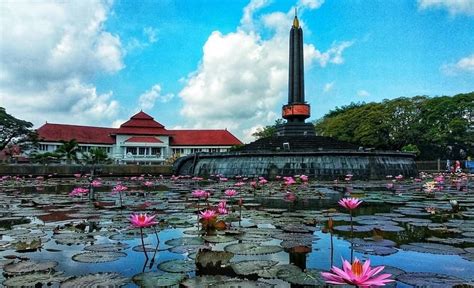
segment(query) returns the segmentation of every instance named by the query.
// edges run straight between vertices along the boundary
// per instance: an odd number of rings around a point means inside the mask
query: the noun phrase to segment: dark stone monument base
[[[298,122],[289,122],[284,124],[276,126],[276,132],[275,136],[314,136],[315,132],[314,125],[310,123]]]

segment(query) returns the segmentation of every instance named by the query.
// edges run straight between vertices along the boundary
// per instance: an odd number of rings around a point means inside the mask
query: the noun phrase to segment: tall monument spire
[[[295,15],[290,32],[289,47],[289,66],[288,89],[288,104],[283,106],[282,117],[288,120],[288,122],[304,122],[304,120],[310,116],[310,109],[309,105],[305,103],[304,78],[303,32],[296,14],[297,12],[295,8]]]
[[[295,8],[295,17],[294,17],[290,32],[289,47],[289,63],[288,86],[288,104],[282,106],[282,117],[288,121],[281,125],[277,126],[276,136],[315,136],[314,126],[310,123],[305,123],[305,119],[310,118],[310,105],[305,102],[304,79],[303,32],[297,16],[297,11]]]

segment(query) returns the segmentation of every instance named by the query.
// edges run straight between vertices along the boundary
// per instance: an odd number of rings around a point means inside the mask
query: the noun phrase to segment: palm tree
[[[107,162],[110,160],[107,153],[104,149],[100,148],[96,147],[98,148],[93,148],[89,150],[89,151],[82,154],[82,157],[85,163],[90,164],[99,164]]]
[[[71,164],[73,160],[75,163],[78,159],[77,154],[78,156],[78,152],[79,146],[76,140],[74,139],[73,139],[69,141],[63,141],[65,140],[60,141],[63,145],[59,146],[55,152],[61,156],[61,158],[66,159],[66,164]]]

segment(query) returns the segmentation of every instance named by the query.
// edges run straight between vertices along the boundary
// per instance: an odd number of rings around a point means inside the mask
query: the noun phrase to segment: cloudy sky
[[[226,128],[245,142],[253,141],[251,134],[256,128],[273,123],[281,114],[281,107],[287,99],[288,34],[296,6],[304,31],[306,100],[311,104],[313,121],[336,107],[362,101],[368,102],[405,96],[424,95],[435,96],[474,91],[474,0],[468,0],[262,0],[139,0],[102,1],[74,0],[0,0],[0,105],[16,117],[30,121],[38,127],[47,122],[102,126],[117,126],[136,112],[142,109],[168,128]]]

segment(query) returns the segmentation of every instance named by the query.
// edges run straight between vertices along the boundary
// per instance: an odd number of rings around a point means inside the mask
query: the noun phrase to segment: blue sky
[[[295,5],[304,29],[306,99],[312,106],[312,120],[319,118],[332,109],[355,102],[381,101],[401,96],[428,95],[449,95],[474,91],[474,1],[422,0],[341,0],[251,1],[229,0],[187,1],[183,0],[137,1],[122,0],[118,1],[2,1],[0,16],[0,104],[17,117],[31,121],[38,127],[45,122],[108,126],[120,124],[141,108],[168,128],[227,128],[246,143],[254,139],[249,135],[259,127],[271,124],[280,116],[280,110],[286,99],[288,34]]]

